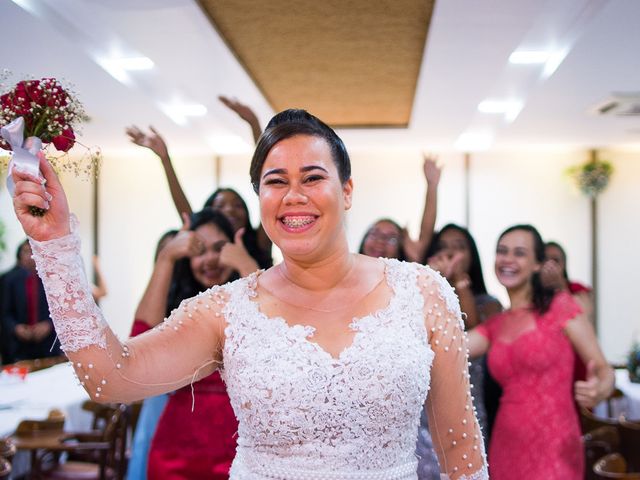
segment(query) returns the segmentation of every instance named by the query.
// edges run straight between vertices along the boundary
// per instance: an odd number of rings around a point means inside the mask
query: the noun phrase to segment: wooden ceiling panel
[[[406,127],[409,122],[427,35],[435,0],[390,0],[380,1],[348,0],[306,0],[295,2],[280,0],[200,0],[200,5],[276,112],[289,108],[304,108],[336,127]]]

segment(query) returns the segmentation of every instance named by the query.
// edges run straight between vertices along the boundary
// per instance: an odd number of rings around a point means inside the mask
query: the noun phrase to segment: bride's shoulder
[[[234,280],[221,285],[215,285],[199,293],[194,299],[207,299],[213,301],[219,305],[222,305],[235,296],[242,295],[247,295],[251,296],[255,289],[257,278],[263,271],[259,270],[249,275]]]

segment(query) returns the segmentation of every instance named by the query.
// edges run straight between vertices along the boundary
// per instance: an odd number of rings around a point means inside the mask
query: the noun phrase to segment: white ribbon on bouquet
[[[13,151],[13,155],[9,165],[7,179],[7,187],[9,192],[13,197],[15,186],[11,174],[13,168],[17,168],[18,170],[35,176],[36,178],[40,176],[39,165],[39,160],[36,155],[42,148],[42,142],[40,138],[36,137],[29,137],[24,140],[24,119],[19,117],[0,129],[0,133],[3,139],[8,142]]]

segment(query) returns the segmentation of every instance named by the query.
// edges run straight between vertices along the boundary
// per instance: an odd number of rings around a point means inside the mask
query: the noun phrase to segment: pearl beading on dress
[[[483,440],[475,416],[474,397],[471,392],[473,386],[470,382],[468,350],[467,346],[468,340],[461,317],[459,305],[453,289],[437,272],[430,271],[431,275],[424,275],[420,281],[420,286],[425,295],[425,310],[427,318],[432,317],[434,321],[428,330],[431,336],[431,343],[438,359],[438,353],[442,352],[445,356],[458,355],[463,355],[464,366],[461,372],[463,380],[468,384],[465,403],[459,419],[461,430],[453,425],[446,430],[446,434],[440,444],[453,450],[459,450],[465,445],[469,446],[471,450],[465,450],[458,459],[454,456],[448,470],[449,474],[461,479],[472,480],[488,478],[486,467],[486,457]],[[437,300],[430,303],[430,299],[441,296],[446,307],[444,312]],[[438,286],[437,290],[433,288],[434,284]]]
[[[250,461],[242,455],[238,455],[234,461],[234,468],[241,470],[246,470],[248,474],[260,476],[270,480],[411,480],[415,479],[417,467],[417,461],[413,461],[399,466],[377,470],[353,471],[315,471],[301,469],[279,468],[267,465],[262,465]]]
[[[36,259],[48,296],[53,295],[55,304],[52,314],[56,328],[81,382],[93,398],[102,401],[127,401],[184,385],[196,377],[202,366],[215,362],[212,351],[221,346],[203,341],[203,337],[214,339],[209,332],[226,324],[225,375],[230,389],[238,379],[229,372],[235,368],[246,369],[248,358],[270,366],[268,372],[288,375],[296,371],[277,370],[292,365],[278,361],[264,349],[265,341],[261,336],[247,358],[233,358],[229,336],[248,335],[248,329],[234,330],[238,318],[251,319],[276,330],[284,354],[298,348],[303,359],[316,358],[337,373],[357,374],[351,382],[371,379],[354,396],[348,383],[337,383],[336,399],[354,399],[356,405],[336,404],[336,414],[327,416],[321,409],[306,410],[313,414],[312,425],[325,425],[322,429],[298,430],[277,440],[267,423],[266,437],[272,441],[244,444],[252,456],[267,450],[274,461],[260,463],[279,470],[267,474],[278,475],[298,471],[312,475],[318,472],[338,478],[358,478],[359,474],[377,474],[402,468],[413,456],[420,407],[428,389],[443,422],[438,431],[445,432],[451,427],[451,437],[437,439],[450,479],[483,480],[488,478],[480,433],[471,407],[465,344],[457,301],[451,288],[427,268],[387,260],[388,280],[398,301],[389,308],[354,321],[351,326],[357,333],[353,345],[337,360],[306,339],[314,332],[305,327],[285,329],[285,322],[258,316],[245,308],[256,295],[244,279],[219,289],[213,289],[185,302],[158,328],[123,345],[111,331],[92,300],[79,255],[79,240],[75,234],[33,247],[41,257]],[[305,414],[299,407],[319,405],[314,400],[306,401],[298,393],[326,396],[328,385],[320,370],[308,376],[305,389],[278,392],[273,386],[254,393],[249,386],[240,390],[240,398],[249,393],[271,396],[282,393],[297,406],[280,411],[298,426],[302,425],[295,416]],[[170,371],[149,368],[166,357],[162,352],[170,345],[180,349],[181,356],[172,363]],[[237,413],[251,408],[251,397],[234,404]],[[436,380],[429,389],[429,364],[435,364],[431,376]],[[241,420],[240,442],[249,438]],[[317,450],[321,454],[311,463],[309,455]],[[233,480],[257,479],[239,474]],[[357,426],[363,414],[367,415],[367,422]],[[368,397],[385,393],[384,400]],[[417,479],[415,469],[406,479]],[[453,386],[454,394],[441,398]],[[395,417],[389,406],[399,408]],[[238,294],[243,301],[239,303],[233,297]],[[255,380],[270,380],[255,375]],[[332,472],[323,472],[329,465]]]

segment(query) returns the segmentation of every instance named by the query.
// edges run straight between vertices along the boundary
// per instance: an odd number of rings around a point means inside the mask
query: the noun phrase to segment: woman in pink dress
[[[488,365],[492,375],[502,386],[503,392],[489,447],[490,474],[493,480],[519,479],[524,480],[583,480],[584,462],[578,417],[572,401],[589,408],[608,397],[613,388],[614,376],[599,347],[592,326],[570,294],[562,292],[555,294],[542,286],[539,273],[544,259],[544,244],[537,230],[529,225],[517,225],[508,229],[500,236],[496,252],[495,270],[498,280],[508,291],[511,308],[493,317],[469,333],[469,346],[472,357],[488,351]],[[574,349],[589,368],[586,380],[573,383]]]

